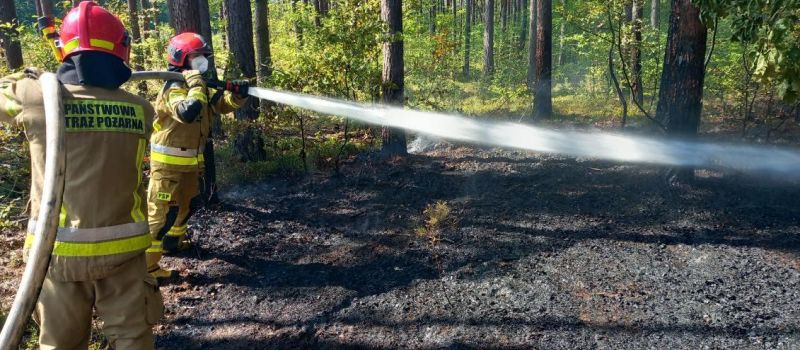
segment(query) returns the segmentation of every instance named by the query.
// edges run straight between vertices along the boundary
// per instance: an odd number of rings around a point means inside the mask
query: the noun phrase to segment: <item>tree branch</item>
[[[718,13],[715,17],[714,24],[714,29],[712,39],[712,44],[704,65],[704,72],[707,72],[707,69],[713,54],[715,47],[718,30],[719,24],[718,26],[719,18]]]
[[[622,71],[624,76],[627,88],[631,91],[633,91],[632,85],[627,71],[627,67],[625,59],[623,54],[622,49],[621,35],[617,36],[617,46],[618,52],[620,59]],[[661,122],[649,114],[643,107],[636,98],[633,98],[634,105],[643,113],[645,117],[660,127],[662,131],[666,131],[667,129],[665,125]],[[607,14],[611,32],[615,29],[613,27],[611,7],[610,4],[607,8]],[[622,25],[621,20],[618,29],[621,34],[621,29]]]

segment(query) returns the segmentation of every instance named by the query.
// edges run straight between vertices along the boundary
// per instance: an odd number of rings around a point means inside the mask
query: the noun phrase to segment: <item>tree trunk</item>
[[[537,9],[537,28],[536,51],[536,83],[534,105],[534,120],[545,119],[550,118],[552,114],[552,84],[551,80],[552,60],[552,0],[538,0]]]
[[[253,37],[253,28],[252,15],[249,0],[224,0],[226,13],[228,22],[227,31],[231,53],[235,56],[233,62],[235,62],[235,70],[246,78],[251,78],[256,77],[255,52]],[[253,119],[253,111],[245,111],[249,113],[238,114],[236,119]]]
[[[41,6],[42,16],[54,17],[53,3],[52,0],[34,0],[39,2],[40,8]]]
[[[707,29],[700,20],[698,8],[691,4],[691,0],[672,0],[667,42],[661,79],[659,99],[657,107],[657,118],[666,124],[669,134],[684,136],[694,136],[697,132],[699,125],[702,106],[702,98],[704,79],[704,63],[706,47]]]
[[[328,0],[320,0],[321,6],[321,13],[323,16],[327,16],[329,12],[330,6],[330,4]]]
[[[152,10],[151,7],[150,0],[141,0],[140,5],[141,10],[142,14],[142,30],[143,38],[149,38],[150,32],[154,29],[153,24],[151,21],[151,14]]]
[[[702,98],[705,72],[704,68],[707,34],[707,28],[700,20],[699,9],[693,5],[691,0],[672,0],[671,11],[669,22],[667,44],[665,52],[656,116],[665,126],[669,135],[682,138],[693,138],[697,133],[700,122],[702,107]],[[672,169],[668,175],[668,181],[682,181],[692,178],[693,169]]]
[[[224,51],[229,51],[230,46],[227,34],[227,29],[221,31],[222,42]],[[226,8],[225,1],[220,1],[219,13],[219,17],[222,18],[227,18],[228,13]]]
[[[267,0],[256,0],[255,5],[255,20],[256,42],[257,64],[257,80],[259,86],[263,86],[271,76],[272,72],[272,67],[270,47],[269,22],[269,9]],[[264,100],[260,100],[260,107],[262,112],[265,112],[268,107],[268,102]]]
[[[506,32],[507,27],[508,13],[508,1],[506,0],[500,0],[501,22],[501,30],[502,32]]]
[[[0,24],[2,24],[2,28],[0,28],[0,45],[4,49],[7,66],[11,70],[17,70],[23,66],[23,60],[20,42],[18,41],[16,29],[18,24],[14,0],[0,0]]]
[[[244,78],[248,79],[256,77],[255,52],[253,42],[253,31],[252,14],[249,0],[224,0],[228,14],[228,25],[227,29],[230,47],[233,58],[234,65]],[[264,160],[266,156],[263,139],[256,128],[249,124],[242,133],[235,138],[234,145],[238,158],[242,161],[253,161]],[[235,112],[236,120],[251,121],[257,120],[259,114],[256,108],[258,103],[257,99],[250,98],[247,103]]]
[[[633,18],[632,5],[633,7],[632,1],[634,0],[625,0],[624,7],[625,14],[625,18],[627,22],[631,22]]]
[[[529,37],[528,60],[528,67],[527,84],[530,90],[534,92],[536,77],[536,59],[537,33],[537,16],[538,0],[530,0],[529,7]]]
[[[175,33],[178,34],[185,32],[189,32],[200,33],[201,26],[200,21],[199,6],[197,0],[167,0],[170,18],[170,25],[175,29]]]
[[[200,29],[199,34],[203,36],[207,41],[208,44],[213,51],[213,38],[211,25],[210,10],[208,0],[198,0],[198,8],[200,24]],[[217,73],[216,69],[214,56],[208,57],[209,65],[209,69],[211,72],[213,77],[217,79]]]
[[[608,53],[608,66],[609,76],[614,90],[617,94],[618,98],[623,109],[621,121],[621,128],[625,128],[627,123],[628,115],[628,103],[626,95],[621,88],[615,71],[614,56],[615,49],[617,49],[617,45],[621,45],[621,38],[616,35],[622,35],[622,33],[617,31],[613,24],[610,8],[607,13],[608,17],[608,30],[611,37],[611,41]],[[621,60],[622,56],[620,56]]]
[[[33,0],[35,7],[36,14],[37,18],[40,17],[42,17],[42,9],[41,4],[39,0]]]
[[[484,76],[491,76],[494,72],[494,0],[486,0],[484,12],[485,16],[484,21],[485,25],[484,30],[483,47],[484,45],[484,63],[483,72]]]
[[[705,78],[705,65],[706,43],[708,32],[706,27],[700,20],[700,11],[688,0],[672,0],[667,37],[667,45],[664,55],[664,67],[661,73],[661,83],[656,110],[656,116],[666,127],[667,134],[674,137],[691,139],[697,134],[697,130],[700,125],[700,116],[703,106],[703,85]],[[668,184],[690,181],[694,176],[694,169],[674,167],[667,170],[665,178]]]
[[[383,103],[393,105],[404,105],[404,65],[402,31],[402,0],[381,0],[381,18],[386,23],[388,31],[387,33],[388,41],[384,42],[382,48],[383,56],[382,89]],[[382,131],[382,155],[387,156],[403,156],[407,154],[406,138],[403,129],[391,129],[384,127]]]
[[[633,41],[631,45],[631,67],[632,75],[631,88],[632,98],[642,106],[643,100],[643,92],[642,71],[641,56],[642,34],[643,8],[643,0],[633,0],[632,9],[632,17],[633,15],[632,27]]]
[[[520,51],[524,50],[526,45],[527,39],[527,34],[529,29],[528,26],[528,17],[526,14],[530,11],[527,11],[528,7],[526,6],[528,0],[521,0],[520,11],[520,27],[518,47]]]
[[[436,21],[437,5],[435,0],[434,0],[429,10],[429,20],[430,18],[429,26],[429,30],[431,34],[435,34],[436,30]]]
[[[452,0],[452,8],[453,26],[454,38],[457,42],[458,36],[459,28],[459,20],[457,12],[457,7],[456,0]],[[457,53],[457,49],[456,47],[456,51]]]
[[[214,138],[222,136],[223,134],[221,118],[215,115],[212,121],[212,128],[209,136],[206,142],[203,153],[205,159],[204,180],[202,183],[201,194],[204,204],[213,204],[219,202],[217,186],[214,144]],[[200,33],[206,40],[213,52],[213,41],[210,17],[210,10],[208,0],[197,0],[200,24]],[[214,56],[208,57],[209,65],[209,70],[213,79],[217,79],[217,73]]]
[[[557,62],[558,67],[561,67],[563,65],[564,55],[564,39],[565,35],[566,15],[566,0],[561,0],[562,9],[561,18],[560,30],[559,37],[559,52]]]
[[[509,7],[510,5],[510,12],[509,16],[512,23],[512,24],[518,20],[517,16],[519,12],[518,10],[519,0],[509,0],[510,2]]]
[[[302,28],[299,21],[295,20],[293,24],[293,26],[297,41],[299,46],[302,47],[303,43],[303,35]],[[296,17],[297,14],[297,1],[299,0],[291,0],[291,4],[292,12]]]
[[[138,7],[137,0],[127,0],[128,8],[129,22],[129,26],[132,40],[133,44],[141,44],[141,33],[139,24]],[[136,70],[142,70],[141,59],[143,57],[137,57],[135,64],[136,64]]]
[[[479,14],[482,14],[482,1],[480,0],[473,0],[473,6],[471,16],[472,14],[472,22],[473,24],[482,22],[482,16]]]
[[[651,0],[651,9],[650,18],[651,26],[654,28],[658,29],[660,24],[660,0]]]
[[[463,73],[464,77],[468,79],[470,74],[470,56],[471,42],[472,20],[470,14],[472,10],[473,4],[473,0],[466,0],[466,13],[467,13],[465,21],[464,48],[464,58]]]
[[[152,21],[154,29],[159,27],[160,23],[161,23],[159,19],[159,8],[157,0],[156,2],[153,2],[151,7],[150,7],[153,11]]]
[[[138,6],[137,0],[127,0],[128,7],[129,23],[132,43],[140,48],[134,57],[134,69],[137,71],[142,71],[144,58],[141,48],[142,41],[140,27],[139,25]],[[146,97],[147,93],[147,83],[144,81],[137,83],[138,93],[141,97]]]
[[[269,15],[268,0],[256,0],[255,12],[256,50],[258,57],[258,65],[257,69],[258,81],[261,84],[265,82],[271,76],[272,68],[270,46],[269,19]]]
[[[321,1],[323,0],[313,0],[313,4],[315,8],[315,17],[314,22],[315,20],[315,26],[319,28],[321,25],[321,20],[323,9],[322,11],[322,6]]]

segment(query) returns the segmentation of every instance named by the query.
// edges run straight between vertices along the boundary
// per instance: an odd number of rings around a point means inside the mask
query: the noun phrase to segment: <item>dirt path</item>
[[[737,176],[707,176],[688,186],[664,187],[658,168],[589,161],[497,150],[445,147],[411,157],[407,162],[381,167],[362,157],[345,166],[340,177],[315,177],[296,182],[273,179],[227,192],[222,207],[198,213],[195,228],[197,251],[166,262],[184,270],[180,280],[164,287],[168,313],[158,332],[157,346],[166,349],[296,349],[300,348],[417,349],[643,349],[799,349],[800,340],[800,186],[783,183],[755,184],[756,180]],[[458,222],[435,249],[415,234],[424,207],[437,200],[446,200]]]

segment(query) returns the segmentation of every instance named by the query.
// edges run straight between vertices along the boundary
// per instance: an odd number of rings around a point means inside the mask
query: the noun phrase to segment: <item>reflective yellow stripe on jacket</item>
[[[197,150],[191,149],[188,150],[184,149],[160,145],[151,143],[151,160],[166,164],[179,165],[196,165],[204,160],[202,158],[202,153]]]
[[[106,227],[94,228],[76,228],[62,227],[58,229],[53,255],[72,257],[84,257],[99,256],[128,253],[148,249],[151,244],[147,222],[143,221]],[[31,219],[28,224],[28,233],[25,243],[26,249],[31,247],[36,237],[35,233],[36,220]]]
[[[142,209],[142,199],[140,195],[138,190],[142,183],[142,171],[143,159],[147,141],[144,139],[140,139],[138,145],[136,162],[137,170],[137,186],[133,193],[134,202],[131,214],[132,219],[136,222],[142,222],[146,220],[145,216],[141,209]]]

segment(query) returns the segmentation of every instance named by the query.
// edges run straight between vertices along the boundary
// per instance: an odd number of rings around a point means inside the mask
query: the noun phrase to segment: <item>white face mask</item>
[[[193,59],[192,59],[190,63],[191,67],[193,70],[197,70],[201,73],[205,73],[208,69],[208,65],[209,63],[206,57],[204,56],[199,56]]]

